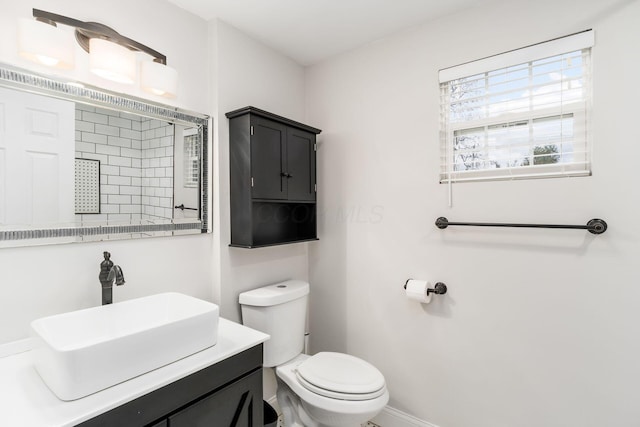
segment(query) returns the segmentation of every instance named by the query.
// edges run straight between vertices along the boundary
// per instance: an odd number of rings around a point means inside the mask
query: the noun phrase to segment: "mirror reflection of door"
[[[40,226],[54,224],[72,224],[74,220],[74,130],[75,107],[73,102],[0,88],[0,225],[21,226]]]
[[[201,128],[195,127],[186,127],[176,124],[175,127],[174,157],[175,163],[174,167],[175,171],[174,184],[174,219],[195,218],[199,218],[199,198],[200,190],[199,186],[200,166],[200,144],[202,140],[201,133]]]

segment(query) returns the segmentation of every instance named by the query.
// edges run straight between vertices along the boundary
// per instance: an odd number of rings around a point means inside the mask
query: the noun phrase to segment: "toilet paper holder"
[[[437,282],[434,287],[435,288],[428,288],[427,291],[427,295],[429,295],[432,293],[439,295],[441,295],[446,294],[447,290],[447,286],[442,282]],[[407,287],[407,283],[413,279],[407,279],[407,280],[404,285],[404,289],[408,288]]]

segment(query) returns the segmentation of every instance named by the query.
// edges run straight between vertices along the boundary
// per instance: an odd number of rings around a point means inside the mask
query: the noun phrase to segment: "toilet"
[[[366,361],[344,353],[322,352],[311,356],[303,354],[305,327],[309,289],[309,283],[298,280],[291,280],[241,293],[239,297],[244,325],[268,334],[271,338],[264,344],[263,367],[275,367],[277,382],[277,400],[283,414],[285,427],[358,427],[378,414],[387,404],[389,397],[384,378],[380,371]]]

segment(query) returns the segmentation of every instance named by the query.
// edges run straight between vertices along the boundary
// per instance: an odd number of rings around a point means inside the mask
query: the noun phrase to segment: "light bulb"
[[[44,55],[35,55],[35,56],[39,62],[47,66],[54,67],[61,62],[58,59]]]

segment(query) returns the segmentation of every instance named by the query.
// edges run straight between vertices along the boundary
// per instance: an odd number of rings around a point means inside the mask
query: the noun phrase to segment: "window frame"
[[[440,71],[441,114],[440,125],[441,163],[440,174],[440,183],[493,180],[542,178],[591,175],[591,133],[589,128],[591,103],[591,61],[594,38],[592,30],[541,43],[446,69]],[[526,66],[529,71],[529,82],[524,89],[534,88],[531,71],[537,62],[538,61],[579,51],[581,55],[583,72],[579,78],[583,80],[585,90],[579,102],[570,102],[550,107],[537,109],[531,108],[523,112],[509,112],[490,117],[485,117],[469,120],[454,121],[450,120],[452,100],[450,96],[451,86],[463,79],[484,80],[486,88],[493,73],[497,70]],[[506,144],[507,149],[528,147],[531,153],[527,156],[533,164],[465,170],[454,170],[457,164],[456,151],[456,133],[478,129],[484,129],[484,139],[479,150],[487,149],[488,137],[488,128],[495,126],[505,126],[526,120],[530,135],[526,144]],[[578,158],[571,162],[562,162],[551,164],[534,164],[534,147],[553,144],[536,144],[532,131],[535,121],[543,119],[557,117],[561,120],[568,115],[572,115],[572,144],[577,144],[572,150]],[[484,108],[498,103],[485,102]],[[485,98],[491,95],[488,93],[478,98]],[[556,145],[562,144],[562,137]]]

